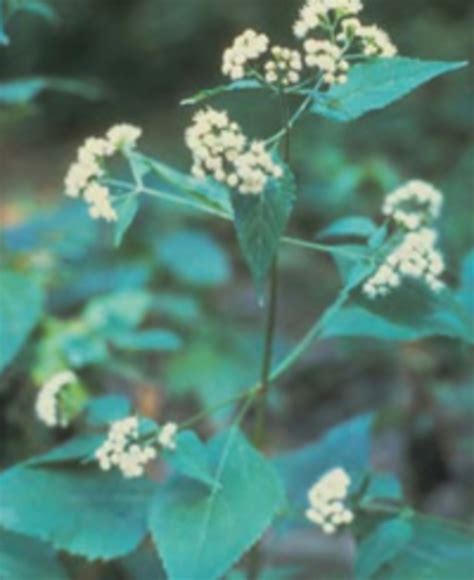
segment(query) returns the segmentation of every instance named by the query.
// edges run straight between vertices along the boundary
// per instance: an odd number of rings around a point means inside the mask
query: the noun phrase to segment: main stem
[[[278,296],[278,249],[271,265],[269,281],[269,290],[268,307],[265,328],[264,348],[262,360],[259,395],[256,412],[253,437],[254,444],[260,449],[265,446],[267,433],[267,402],[270,385],[272,379],[271,375],[272,359],[277,316]],[[288,166],[290,160],[290,139],[291,123],[287,99],[283,92],[280,93],[284,128],[283,159]],[[249,555],[247,575],[249,580],[257,580],[262,566],[262,555],[261,544],[257,543]]]

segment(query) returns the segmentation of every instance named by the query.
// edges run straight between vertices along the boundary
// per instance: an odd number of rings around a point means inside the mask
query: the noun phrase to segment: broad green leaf
[[[221,217],[231,220],[232,212],[228,189],[211,179],[201,180],[179,171],[155,159],[141,156],[143,163],[149,167],[151,173],[145,183],[151,190],[155,190],[158,196],[163,195],[170,201],[182,205],[196,208],[202,211],[214,213],[218,212]]]
[[[114,204],[118,215],[118,219],[115,225],[114,238],[114,244],[116,248],[120,246],[127,231],[132,224],[137,214],[139,207],[138,199],[136,195],[130,194],[119,203]]]
[[[370,502],[374,501],[379,502],[384,500],[397,501],[403,500],[403,493],[400,482],[393,474],[389,473],[373,472],[371,475],[369,484],[367,490],[364,495],[364,502]]]
[[[366,63],[354,65],[349,72],[347,83],[334,86],[326,93],[318,93],[315,97],[311,108],[312,112],[337,121],[350,121],[358,118],[371,111],[381,109],[403,97],[418,87],[434,78],[449,72],[457,70],[465,66],[465,62],[450,62],[424,61],[401,57],[386,59],[377,59]]]
[[[3,580],[66,580],[68,576],[59,561],[53,549],[46,544],[21,535],[10,532],[0,528],[0,577]]]
[[[52,543],[54,547],[91,559],[111,559],[126,555],[135,549],[146,535],[146,517],[155,484],[144,478],[129,481],[117,472],[102,472],[94,467],[49,468],[45,469],[35,466],[19,465],[3,473],[0,477],[0,495],[2,499],[0,507],[0,527]]]
[[[370,237],[377,231],[377,227],[371,219],[361,216],[349,216],[351,217],[342,218],[337,220],[316,234],[318,239],[325,239],[329,238],[334,239],[350,237],[348,238],[361,238],[365,239]]]
[[[215,485],[220,486],[215,480],[210,468],[207,449],[206,447],[195,433],[191,431],[185,431],[179,433],[176,440],[177,444],[176,451],[164,451],[164,459],[173,466],[177,473],[203,483],[207,486],[212,487]]]
[[[309,489],[320,477],[333,468],[342,467],[350,474],[356,476],[366,472],[370,467],[371,432],[373,419],[371,415],[364,415],[336,426],[330,430],[319,440],[300,449],[285,453],[275,458],[275,464],[283,480],[292,507],[296,509],[303,509],[307,502],[307,493]]]
[[[180,337],[175,333],[169,330],[161,329],[148,329],[140,331],[122,331],[109,336],[110,339],[114,346],[120,349],[131,351],[154,351],[173,352],[180,349],[183,343]]]
[[[246,90],[264,90],[267,88],[255,79],[242,79],[228,84],[201,91],[189,98],[182,100],[180,104],[185,106],[198,104],[211,98],[230,92]]]
[[[160,260],[172,274],[182,282],[199,286],[208,287],[223,285],[229,281],[231,276],[231,269],[228,257],[219,243],[210,235],[199,230],[183,230],[174,232],[160,239],[157,245],[157,252]]]
[[[413,532],[411,540],[402,547],[397,556],[385,565],[375,577],[378,580],[418,580],[426,578],[432,580],[472,580],[474,568],[474,536],[472,531],[465,531],[451,522],[433,519],[417,515],[411,521]]]
[[[131,404],[129,399],[121,395],[106,395],[92,399],[88,404],[85,410],[87,423],[91,425],[104,425],[116,420],[124,418],[130,414]]]
[[[0,82],[0,105],[23,105],[29,103],[45,91],[55,91],[79,96],[86,99],[93,100],[100,98],[102,94],[102,90],[93,84],[73,79],[46,77],[24,77],[26,78],[16,79]]]
[[[35,456],[26,461],[24,465],[33,466],[52,465],[82,463],[89,462],[94,460],[94,452],[98,449],[105,439],[105,435],[95,434],[84,434],[74,438],[42,455]]]
[[[370,580],[377,571],[387,562],[397,556],[413,537],[414,530],[411,524],[407,519],[399,518],[395,518],[386,521],[377,526],[375,530],[361,542],[357,550],[357,557],[355,567],[355,576],[356,580]]]
[[[251,272],[258,290],[260,292],[279,245],[281,236],[285,229],[292,210],[296,192],[294,179],[290,171],[285,169],[284,177],[278,180],[270,179],[264,192],[258,195],[244,195],[234,192],[233,199],[234,213],[235,217],[234,222],[241,249]]]
[[[27,339],[31,332],[38,322],[42,313],[43,305],[43,294],[41,289],[33,279],[25,275],[3,270],[0,274],[0,326],[1,330],[0,337],[0,373],[9,364],[18,353]]]
[[[273,468],[247,441],[235,428],[213,438],[208,444],[208,454],[213,476],[220,486],[215,485],[212,490],[185,478],[175,478],[158,489],[153,504],[150,517],[150,529],[170,580],[189,578],[212,580],[219,578],[259,539],[283,505],[284,496],[281,484]]]
[[[471,341],[469,322],[464,309],[457,303],[449,289],[436,294],[421,286],[406,281],[402,287],[386,297],[370,300],[362,296],[355,297],[332,318],[323,330],[322,337],[371,337],[379,339],[398,341],[413,341],[432,336],[442,336]]]

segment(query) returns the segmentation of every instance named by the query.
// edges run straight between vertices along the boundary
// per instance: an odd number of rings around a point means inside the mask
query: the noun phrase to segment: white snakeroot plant
[[[306,517],[313,523],[321,527],[322,531],[326,534],[330,535],[335,533],[342,526],[346,526],[352,523],[354,518],[353,513],[344,503],[347,498],[351,481],[346,471],[342,468],[335,468],[322,476],[308,491],[309,508],[306,511]]]
[[[35,408],[37,416],[43,423],[49,427],[67,427],[70,419],[65,413],[61,400],[61,394],[67,387],[77,382],[77,377],[71,370],[66,370],[57,373],[50,378],[42,387],[37,396]]]
[[[394,486],[378,480],[370,464],[369,448],[373,417],[361,416],[339,426],[312,447],[281,455],[274,461],[266,457],[268,393],[316,340],[359,333],[385,339],[410,340],[438,334],[467,340],[458,304],[441,280],[445,264],[438,250],[434,221],[440,216],[442,197],[430,184],[414,181],[388,195],[383,206],[384,224],[350,216],[341,233],[360,242],[318,243],[284,235],[299,189],[291,168],[292,131],[299,122],[319,116],[346,123],[391,104],[430,79],[461,67],[463,63],[441,63],[394,56],[397,50],[382,30],[359,22],[360,0],[307,0],[293,26],[297,44],[292,48],[249,29],[237,37],[224,54],[222,71],[232,82],[200,92],[183,104],[200,104],[184,137],[192,156],[192,170],[186,174],[138,151],[139,128],[126,124],[113,127],[103,137],[86,140],[66,178],[66,195],[86,202],[91,218],[112,222],[117,243],[133,223],[142,197],[178,203],[233,224],[242,253],[255,282],[259,302],[266,308],[260,368],[254,385],[241,385],[236,393],[180,422],[160,425],[131,413],[129,400],[119,406],[89,401],[80,425],[94,430],[88,437],[79,436],[53,452],[0,475],[0,495],[9,509],[0,511],[0,527],[50,541],[58,548],[93,559],[122,559],[136,550],[150,532],[169,578],[215,580],[226,576],[237,563],[247,568],[248,578],[258,578],[265,563],[265,545],[259,542],[276,517],[282,518],[282,531],[309,520],[330,535],[343,528],[353,535],[358,545],[357,573],[365,561],[370,572],[362,569],[360,577],[369,577],[386,565],[396,577],[398,563],[406,573],[403,549],[426,534],[426,523],[393,492]],[[279,252],[282,245],[336,257],[342,283],[335,299],[293,347],[273,365],[279,283]],[[232,121],[232,114],[201,104],[217,95],[233,98],[247,90],[259,90],[281,122],[270,136],[250,137],[245,126]],[[375,300],[397,290],[407,280],[422,281],[428,288],[417,288],[423,301],[419,321],[407,322],[406,309],[385,311],[386,301],[360,300],[365,296]],[[45,385],[36,405],[39,417],[51,426],[65,422],[56,405],[73,375],[65,374]],[[204,443],[194,429],[201,421],[227,407],[230,427],[221,432],[223,417],[206,425],[217,432]],[[149,466],[158,456],[174,472],[158,482]],[[127,178],[115,176],[110,159],[118,153],[127,165]],[[339,466],[322,476],[308,491],[307,473],[320,473],[319,465]],[[71,535],[70,508],[72,497],[78,506]],[[416,568],[411,576],[422,577],[426,561]],[[389,545],[389,549],[373,556],[373,547]],[[387,543],[386,523],[397,541]],[[53,470],[42,468],[42,463],[56,463]],[[442,311],[451,296],[453,309]],[[406,552],[413,563],[416,547]],[[37,501],[36,489],[46,504]],[[351,454],[343,444],[350,441]],[[222,533],[231,534],[222,543]],[[437,577],[445,577],[445,567]]]

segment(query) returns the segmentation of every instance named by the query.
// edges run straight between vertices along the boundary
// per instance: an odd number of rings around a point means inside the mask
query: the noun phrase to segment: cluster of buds
[[[160,430],[156,438],[146,438],[146,442],[143,442],[144,436],[141,432],[139,418],[135,416],[130,416],[112,423],[109,429],[107,438],[101,446],[95,451],[95,457],[101,469],[107,471],[114,467],[118,468],[125,478],[134,478],[143,476],[147,464],[156,458],[158,454],[157,447],[161,445],[162,449],[176,450],[176,437],[178,426],[174,423],[167,423]]]
[[[326,84],[331,85],[335,83],[340,84],[344,84],[347,79],[347,72],[349,69],[349,62],[343,58],[343,51],[341,47],[327,40],[316,40],[311,38],[306,40],[304,44],[305,56],[305,63],[310,68],[316,68],[320,70],[323,76],[323,79]]]
[[[67,427],[70,419],[62,405],[61,396],[64,390],[69,386],[77,382],[77,377],[72,371],[68,370],[57,373],[48,380],[42,387],[37,397],[35,407],[37,416],[43,423],[49,427]]]
[[[340,18],[357,14],[362,11],[363,7],[360,0],[307,0],[301,9],[297,20],[294,25],[293,29],[294,33],[297,38],[305,38],[310,32],[330,25],[333,17]]]
[[[418,231],[407,232],[402,241],[385,259],[373,276],[366,281],[363,287],[363,293],[371,299],[387,295],[394,289],[400,286],[404,278],[422,281],[434,292],[438,292],[444,288],[444,284],[440,278],[445,269],[443,257],[436,248],[437,232],[430,228],[423,228]]]
[[[270,51],[271,57],[264,65],[265,79],[269,84],[278,84],[282,86],[287,86],[296,84],[300,81],[303,65],[300,53],[296,50],[278,46],[273,46]]]
[[[330,535],[335,533],[339,527],[350,524],[353,520],[354,516],[352,511],[346,507],[343,500],[346,500],[351,481],[345,470],[341,468],[335,468],[324,475],[311,487],[308,493],[308,498],[310,507],[306,510],[306,517],[312,522],[320,527],[324,533]]]
[[[443,195],[430,184],[419,180],[412,180],[389,194],[384,201],[382,212],[405,230],[402,240],[384,259],[372,277],[367,280],[363,287],[364,294],[371,299],[388,295],[391,291],[400,286],[405,278],[421,281],[427,285],[432,291],[439,292],[445,287],[441,277],[445,269],[445,264],[442,256],[436,247],[438,236],[436,231],[430,226],[440,216],[443,202]]]
[[[105,160],[120,151],[125,151],[135,147],[137,141],[141,134],[141,129],[127,124],[120,124],[111,128],[103,138],[92,137],[87,139],[78,151],[76,160],[70,167],[65,179],[65,192],[67,196],[75,198],[82,196],[88,205],[90,216],[94,219],[103,219],[109,222],[116,221],[118,216],[112,204],[110,190],[99,181],[105,176]]]
[[[409,230],[417,230],[422,226],[433,222],[440,216],[443,203],[443,197],[441,193],[429,183],[419,180],[413,180],[398,188],[386,197],[382,210],[384,215],[393,219],[395,223]]]
[[[371,25],[367,26],[362,24],[358,18],[351,18],[341,22],[341,30],[337,36],[337,40],[344,43],[354,43],[359,46],[364,56],[369,57],[377,57],[391,58],[397,54],[397,49],[386,32],[376,25]]]
[[[236,37],[231,47],[225,50],[223,56],[222,73],[234,80],[238,80],[244,78],[248,73],[250,64],[258,60],[261,56],[267,52],[269,45],[269,38],[264,34],[260,34],[250,28],[237,37]]]
[[[248,140],[237,123],[231,121],[226,112],[216,110],[210,108],[197,112],[192,125],[186,132],[186,143],[193,155],[193,165],[192,172],[195,177],[202,179],[211,176],[216,180],[243,194],[259,194],[263,192],[269,178],[279,178],[283,175],[281,167],[274,163],[270,155],[261,142]]]

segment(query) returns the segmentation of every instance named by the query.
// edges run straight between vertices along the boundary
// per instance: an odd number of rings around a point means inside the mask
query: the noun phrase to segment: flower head
[[[223,57],[222,71],[224,75],[229,77],[233,80],[238,80],[244,78],[248,71],[249,63],[258,59],[268,50],[269,40],[265,34],[258,33],[252,29],[248,29],[240,35],[236,37],[231,47],[227,48],[224,52]]]
[[[265,79],[268,83],[272,84],[276,83],[285,86],[293,85],[299,82],[301,77],[301,73],[303,66],[301,55],[297,50],[278,46],[273,46],[270,51],[271,56],[264,65]]]
[[[308,493],[308,498],[310,506],[306,511],[306,517],[312,522],[320,526],[323,532],[327,534],[331,534],[335,533],[338,527],[349,524],[353,521],[353,513],[344,503],[348,495],[348,491],[351,482],[350,478],[344,469],[340,468],[335,468],[324,475],[311,487]]]
[[[160,445],[165,449],[173,451],[176,449],[176,436],[178,429],[178,425],[173,422],[167,422],[161,429],[159,433],[157,438]]]
[[[130,416],[112,423],[109,429],[107,438],[103,444],[96,450],[95,455],[101,469],[107,471],[116,466],[126,478],[133,478],[143,476],[146,464],[156,458],[157,452],[154,446],[149,443],[143,443],[140,441],[139,420],[136,416]]]
[[[69,423],[69,419],[64,413],[62,408],[60,399],[61,391],[69,385],[75,383],[77,379],[76,375],[71,370],[66,370],[55,374],[43,385],[37,397],[35,407],[36,413],[39,419],[49,427],[66,427]]]
[[[118,217],[112,204],[110,191],[101,181],[105,174],[105,160],[120,151],[125,151],[133,148],[141,134],[141,129],[128,124],[118,124],[107,131],[105,138],[89,137],[78,150],[76,160],[70,167],[65,178],[65,195],[75,198],[82,196],[89,207],[89,215],[94,219],[103,219],[109,222],[117,221]]]
[[[262,143],[255,141],[249,141],[238,124],[230,120],[226,112],[209,108],[198,112],[194,117],[193,123],[186,132],[186,143],[192,153],[194,162],[192,172],[195,177],[202,179],[210,176],[243,194],[259,194],[263,192],[269,178],[278,178],[282,176],[282,169],[276,165]]]

